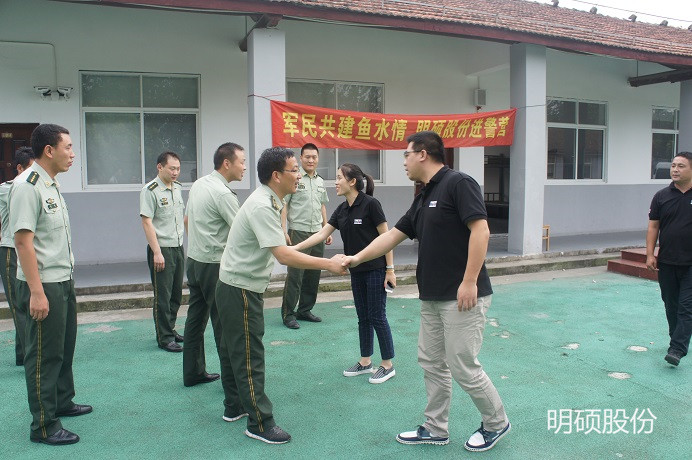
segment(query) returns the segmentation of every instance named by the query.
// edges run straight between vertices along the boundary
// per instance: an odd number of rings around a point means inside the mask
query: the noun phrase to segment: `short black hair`
[[[180,159],[179,155],[174,152],[170,151],[165,151],[160,154],[157,158],[157,165],[160,164],[161,166],[165,166],[170,158],[172,158],[177,159],[180,163]]]
[[[691,165],[692,165],[692,152],[684,151],[676,154],[673,158],[678,157],[686,158]]]
[[[14,155],[14,168],[16,169],[18,165],[21,165],[24,170],[30,165],[31,160],[35,159],[35,155],[32,148],[27,146],[23,146],[16,151]]]
[[[260,156],[257,165],[257,172],[260,183],[264,185],[268,184],[274,171],[284,172],[283,171],[286,165],[286,161],[291,157],[295,157],[293,151],[282,147],[273,147],[264,150]]]
[[[65,128],[61,126],[53,124],[41,124],[35,128],[31,136],[31,147],[34,153],[35,158],[40,159],[47,144],[55,148],[62,138],[62,134],[69,134],[69,131]]]
[[[311,143],[306,143],[306,144],[302,146],[300,154],[302,156],[304,151],[307,150],[315,150],[318,154],[319,156],[319,150],[317,146],[315,144]]]
[[[444,153],[444,146],[442,138],[436,133],[432,131],[422,131],[412,134],[407,138],[407,142],[413,142],[413,147],[415,151],[424,150],[437,162],[444,164],[445,160]]]
[[[214,166],[214,170],[219,170],[223,164],[223,161],[227,159],[231,162],[234,162],[236,158],[236,151],[244,151],[244,148],[239,145],[234,143],[229,142],[223,144],[217,148],[213,158]]]

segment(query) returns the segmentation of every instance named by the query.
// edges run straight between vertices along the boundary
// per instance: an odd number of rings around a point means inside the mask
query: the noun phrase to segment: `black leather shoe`
[[[174,338],[175,342],[180,343],[184,342],[184,336],[181,335],[175,331],[173,331]]]
[[[307,312],[303,314],[298,314],[296,315],[296,319],[311,322],[321,322],[322,320],[321,318],[315,315],[308,311],[309,312]]]
[[[79,416],[87,414],[92,412],[93,408],[89,405],[83,405],[75,404],[72,408],[64,411],[60,411],[56,412],[56,417],[66,417]]]
[[[184,348],[177,343],[175,342],[171,342],[165,345],[159,345],[159,348],[169,352],[182,352]]]
[[[681,358],[681,356],[674,352],[670,352],[664,357],[665,361],[674,366],[678,366],[680,362]]]
[[[299,323],[295,320],[284,320],[284,324],[287,328],[292,329],[299,329],[300,327]]]
[[[69,431],[65,429],[61,429],[46,438],[43,438],[30,436],[30,441],[37,443],[42,443],[50,445],[64,445],[77,443],[80,439],[78,435]]]
[[[206,372],[201,376],[199,377],[195,380],[191,382],[184,382],[184,386],[189,387],[202,383],[209,383],[217,380],[220,378],[220,374],[216,373],[206,373]]]

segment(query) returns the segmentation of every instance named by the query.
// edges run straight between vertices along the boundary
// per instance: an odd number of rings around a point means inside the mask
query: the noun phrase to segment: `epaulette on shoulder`
[[[33,185],[37,185],[35,184],[37,183],[39,178],[39,174],[35,171],[32,171],[27,177],[26,181]]]
[[[151,191],[158,187],[158,183],[155,181],[152,182],[152,183],[147,186],[147,189]]]

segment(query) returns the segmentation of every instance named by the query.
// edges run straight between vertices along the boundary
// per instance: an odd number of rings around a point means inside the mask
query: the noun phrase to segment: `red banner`
[[[514,124],[516,109],[469,114],[431,115],[416,115],[386,114],[338,110],[285,102],[271,101],[272,133],[272,142],[273,146],[292,147],[301,147],[307,143],[312,143],[321,148],[368,149],[399,149],[407,147],[406,138],[413,133],[426,130],[431,130],[439,134],[443,139],[445,147],[465,147],[511,145],[513,140]]]

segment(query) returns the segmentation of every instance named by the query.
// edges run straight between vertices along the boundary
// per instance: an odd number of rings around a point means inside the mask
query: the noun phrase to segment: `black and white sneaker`
[[[281,444],[289,442],[291,440],[291,436],[279,427],[275,425],[271,428],[263,432],[255,432],[248,429],[245,430],[245,434],[249,437],[262,441],[269,444]]]
[[[347,369],[343,371],[343,375],[348,377],[371,373],[373,372],[372,364],[368,364],[367,366],[362,366],[358,361],[356,364]]]
[[[373,384],[377,384],[382,383],[395,376],[396,374],[394,367],[387,369],[383,366],[380,366],[373,376],[369,378],[369,382]]]
[[[223,416],[222,417],[223,420],[227,422],[234,422],[239,420],[250,415],[247,413],[242,413],[237,415],[233,415],[225,412]]]
[[[494,432],[485,430],[481,422],[481,427],[475,432],[471,436],[464,446],[468,451],[486,451],[490,449],[504,436],[511,430],[511,423],[508,423],[504,429]]]
[[[422,426],[419,426],[416,431],[403,432],[397,435],[396,440],[401,443],[410,445],[417,444],[422,444],[445,445],[449,443],[449,437],[442,437],[434,436],[426,429]]]

